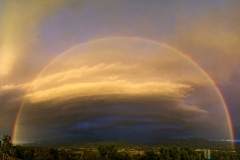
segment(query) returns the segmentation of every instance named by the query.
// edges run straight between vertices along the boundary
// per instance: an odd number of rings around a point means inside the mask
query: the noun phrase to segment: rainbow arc
[[[137,40],[141,40],[156,44],[157,45],[163,45],[175,51],[180,55],[187,60],[192,64],[206,77],[213,87],[220,100],[222,104],[222,106],[226,115],[228,125],[229,129],[229,133],[232,143],[232,147],[234,150],[234,133],[231,119],[228,107],[223,95],[222,94],[218,86],[217,85],[207,72],[197,63],[190,57],[186,54],[173,47],[168,45],[164,43],[159,42],[152,40],[140,38],[132,37],[107,37],[109,38],[98,39],[90,41],[89,42],[74,46],[66,50],[62,53],[57,56],[46,65],[42,69],[37,75],[34,80],[35,80],[48,68],[60,57],[69,52],[75,48],[82,45],[86,45],[88,43],[95,41],[102,41],[107,39],[118,38],[120,39],[121,38]],[[13,134],[13,143],[16,141],[18,129],[18,124],[22,109],[24,105],[26,97],[24,96],[18,110],[15,121],[12,136]],[[27,95],[31,89],[31,85],[25,94],[26,95]]]

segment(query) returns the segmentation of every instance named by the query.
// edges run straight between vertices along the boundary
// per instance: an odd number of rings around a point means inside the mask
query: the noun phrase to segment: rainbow
[[[218,96],[222,104],[222,106],[226,115],[228,125],[229,129],[229,133],[232,143],[232,149],[234,149],[235,148],[234,143],[234,132],[232,124],[232,122],[228,108],[228,107],[224,98],[220,90],[217,85],[206,71],[197,63],[190,57],[184,53],[175,48],[164,43],[159,42],[154,40],[147,39],[136,37],[106,37],[108,38],[96,39],[92,40],[85,43],[79,44],[72,47],[68,49],[61,53],[53,59],[46,65],[42,68],[42,69],[36,76],[32,82],[36,79],[49,67],[60,57],[64,55],[66,53],[72,50],[76,47],[81,45],[82,46],[87,44],[88,43],[96,41],[102,41],[107,39],[120,38],[130,39],[137,40],[142,40],[158,45],[163,45],[175,51],[181,55],[184,58],[193,64],[208,80],[214,88],[214,89]],[[20,106],[16,115],[15,123],[14,124],[12,133],[13,137],[13,144],[16,140],[16,137],[18,129],[18,123],[21,113],[22,108],[24,105],[26,95],[27,95],[31,88],[31,85],[27,91],[26,91],[25,95],[22,100]]]

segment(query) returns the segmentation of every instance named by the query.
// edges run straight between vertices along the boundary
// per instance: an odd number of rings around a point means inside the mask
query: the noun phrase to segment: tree
[[[118,152],[116,147],[114,147],[116,146],[112,144],[108,144],[106,145],[99,145],[98,147],[98,151],[100,155],[100,159],[105,160],[111,160],[116,159],[117,153]]]
[[[24,160],[30,160],[34,159],[34,157],[33,152],[27,149],[27,151],[26,149],[23,153]]]
[[[130,155],[126,152],[125,151],[123,152],[118,152],[116,156],[115,160],[131,160],[132,159]]]
[[[12,147],[11,136],[7,135],[4,135],[2,139],[1,148],[1,154],[2,160],[6,160],[10,158],[9,157],[11,156],[11,153],[13,153]]]
[[[179,148],[177,147],[173,147],[169,148],[169,153],[171,158],[175,160],[180,160]]]
[[[153,150],[148,150],[150,151],[146,151],[144,155],[142,156],[140,160],[158,160],[159,158],[160,157],[156,154],[155,153]]]
[[[180,151],[181,159],[182,160],[199,160],[202,158],[196,153],[198,152],[196,152],[192,149],[187,147],[183,147],[183,149],[182,147]]]
[[[162,147],[159,149],[160,159],[169,160],[171,160],[170,153],[169,154],[169,149],[165,147]]]
[[[84,149],[83,152],[83,154],[82,154],[80,159],[83,160],[98,160],[99,158],[99,154],[98,156],[97,152],[94,152],[88,149]]]
[[[43,147],[41,148],[35,149],[34,156],[35,154],[34,159],[35,160],[55,160],[55,157],[53,153],[52,154],[52,149],[49,149],[45,147]]]

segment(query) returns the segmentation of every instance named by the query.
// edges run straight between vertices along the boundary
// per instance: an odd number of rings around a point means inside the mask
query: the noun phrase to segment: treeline
[[[161,143],[159,143],[165,146],[176,146],[178,147],[187,146],[191,148],[207,148],[215,150],[217,149],[232,150],[232,142],[228,141],[210,141],[206,139],[198,138],[191,138],[187,139],[168,139]],[[235,143],[237,149],[240,149],[240,147],[238,143]]]
[[[237,152],[233,151],[216,150],[212,150],[211,153],[211,160],[240,160],[240,156]]]
[[[0,143],[0,160],[203,160],[203,152],[197,152],[193,149],[188,147],[161,147],[147,150],[143,151],[137,151],[131,152],[123,150],[119,150],[115,145],[111,144],[103,144],[105,145],[100,144],[96,149],[82,148],[83,149],[77,148],[73,149],[67,148],[62,148],[40,147],[30,147],[14,146],[11,141],[11,136],[5,135]],[[216,159],[238,159],[233,155],[226,154],[220,156],[214,153]]]

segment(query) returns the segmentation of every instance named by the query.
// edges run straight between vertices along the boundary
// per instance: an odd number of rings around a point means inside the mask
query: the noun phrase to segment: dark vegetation
[[[171,146],[165,147],[167,146],[142,146],[130,145],[129,147],[119,148],[112,144],[107,143],[103,144],[97,144],[97,146],[91,145],[87,145],[84,147],[38,147],[30,146],[32,147],[22,146],[14,146],[11,141],[11,136],[5,135],[2,139],[0,146],[0,160],[200,160],[204,159],[203,152],[201,149],[196,150],[192,148],[187,147]],[[235,160],[240,159],[238,152],[234,151],[218,150],[211,150],[211,159],[216,160],[220,159],[224,159]]]

